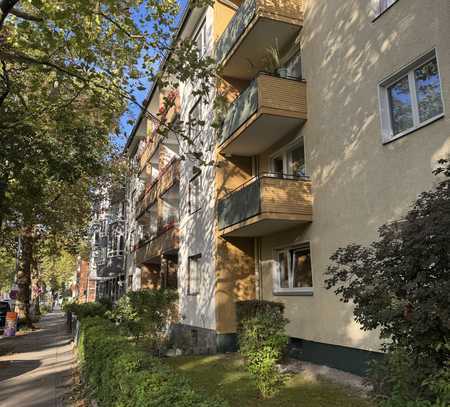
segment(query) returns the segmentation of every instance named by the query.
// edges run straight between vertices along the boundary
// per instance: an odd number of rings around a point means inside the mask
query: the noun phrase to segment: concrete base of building
[[[171,330],[170,341],[170,347],[181,350],[183,354],[213,354],[217,352],[217,348],[216,339],[217,335],[214,330],[183,324],[174,324]]]
[[[290,338],[289,347],[289,356],[305,361],[321,365],[324,365],[344,371],[362,376],[366,376],[369,363],[372,361],[382,359],[383,353],[342,346],[323,343],[305,340],[298,338]]]

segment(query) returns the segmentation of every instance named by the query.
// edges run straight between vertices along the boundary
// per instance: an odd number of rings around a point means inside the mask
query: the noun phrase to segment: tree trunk
[[[19,317],[23,318],[28,327],[32,327],[32,320],[30,310],[31,288],[31,278],[33,254],[34,239],[32,227],[27,227],[21,237],[22,241],[22,251],[20,255],[20,264],[17,277],[17,284],[19,289],[17,305]]]

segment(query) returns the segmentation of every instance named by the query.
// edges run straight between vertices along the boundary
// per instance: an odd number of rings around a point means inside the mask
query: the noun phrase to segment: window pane
[[[302,145],[297,147],[290,152],[289,174],[291,175],[298,176],[305,176],[305,169],[304,150],[304,146]]]
[[[436,116],[443,112],[443,108],[441,96],[440,81],[437,63],[436,59],[435,59],[415,70],[415,80],[420,122],[423,122]]]
[[[293,284],[293,288],[308,287],[312,287],[312,282],[311,261],[310,254],[309,250],[292,250],[292,262]]]
[[[289,288],[289,276],[288,269],[287,260],[285,252],[281,252],[278,254],[279,280],[280,288]]]
[[[190,258],[189,261],[189,277],[188,286],[189,284],[188,290],[189,294],[196,294],[198,291],[198,258]]]
[[[273,164],[274,172],[277,174],[282,175],[284,171],[283,166],[283,161],[282,157],[278,157],[273,159]]]
[[[413,127],[413,121],[411,101],[411,96],[409,86],[408,77],[406,76],[393,85],[388,88],[390,111],[392,126],[392,130],[395,135],[410,128]]]

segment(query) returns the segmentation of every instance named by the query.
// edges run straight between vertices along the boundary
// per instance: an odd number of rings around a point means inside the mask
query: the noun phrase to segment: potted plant
[[[266,53],[264,58],[264,62],[267,71],[280,77],[286,78],[288,73],[288,69],[283,66],[281,54],[278,45],[278,41],[276,38],[275,44],[267,48],[266,49]]]

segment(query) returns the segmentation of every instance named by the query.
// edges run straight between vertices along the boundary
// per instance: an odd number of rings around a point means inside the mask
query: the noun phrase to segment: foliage
[[[121,298],[119,300],[115,308],[108,315],[131,335],[138,339],[143,337],[150,346],[155,352],[159,353],[166,340],[168,324],[176,318],[176,301],[178,296],[176,291],[165,289],[157,290],[146,289],[142,290],[129,292]]]
[[[43,259],[41,268],[40,279],[42,282],[54,292],[61,290],[68,286],[73,278],[76,270],[77,261],[76,257],[65,250],[62,250],[58,256],[54,255],[47,256]]]
[[[70,312],[76,315],[79,320],[82,320],[89,317],[104,317],[108,309],[105,305],[98,302],[91,302],[81,303],[74,302],[70,303],[66,303],[64,306],[64,312]]]
[[[388,392],[396,392],[411,398],[422,397],[431,401],[436,399],[425,387],[420,385],[425,379],[435,375],[443,369],[450,355],[448,346],[444,346],[450,338],[450,257],[450,164],[445,160],[440,160],[440,167],[434,172],[443,176],[434,189],[421,194],[402,220],[382,226],[379,230],[380,238],[367,247],[354,244],[338,249],[331,259],[334,263],[328,267],[327,289],[333,287],[343,302],[353,301],[355,318],[366,330],[379,328],[382,338],[387,340],[385,347],[389,354],[383,377],[391,382],[387,388]]]
[[[288,321],[283,316],[283,308],[282,304],[268,302],[251,301],[247,302],[241,302],[238,309],[239,327],[239,339],[240,353],[245,357],[246,363],[246,368],[255,380],[257,387],[263,398],[269,398],[278,392],[284,381],[284,377],[278,370],[277,364],[281,358],[288,343],[288,338],[285,334],[285,327]]]
[[[101,318],[89,318],[82,321],[78,352],[82,367],[82,372],[99,406],[115,407],[136,406],[168,406],[189,407],[193,406],[206,407],[226,407],[226,403],[218,399],[209,399],[198,393],[194,392],[187,380],[178,375],[160,360],[147,354],[138,348],[136,344],[119,333],[114,323]]]
[[[15,272],[15,258],[8,253],[4,248],[0,248],[0,292],[8,292],[11,288]]]

